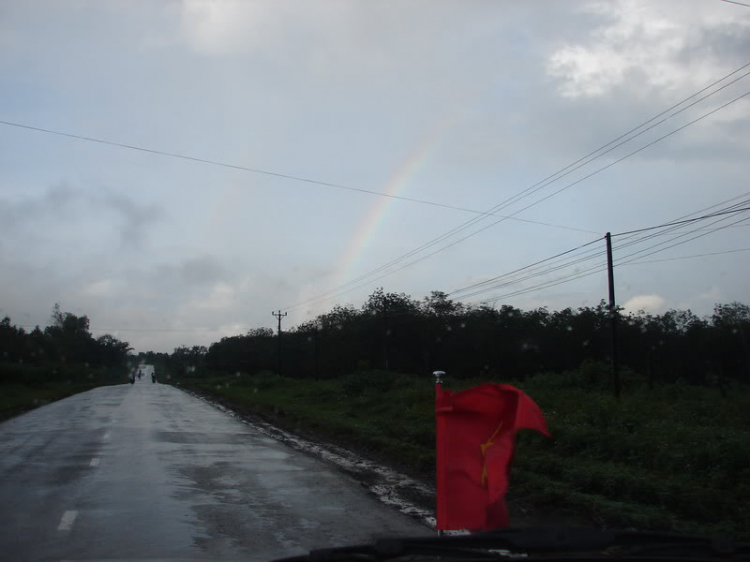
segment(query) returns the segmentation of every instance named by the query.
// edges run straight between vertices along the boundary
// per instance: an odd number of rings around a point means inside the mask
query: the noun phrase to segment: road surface
[[[322,462],[287,447],[209,405],[171,386],[154,384],[146,377],[132,385],[102,387],[56,402],[0,424],[0,556],[6,560],[265,560],[302,553],[309,549],[367,541],[380,535],[429,535],[431,531],[373,499],[355,481]]]

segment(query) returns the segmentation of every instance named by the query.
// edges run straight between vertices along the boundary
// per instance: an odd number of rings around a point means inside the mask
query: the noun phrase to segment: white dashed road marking
[[[98,458],[92,458],[90,465],[91,467],[95,467],[99,465],[100,461],[100,458],[96,457]]]
[[[61,519],[60,523],[58,527],[58,531],[70,531],[78,514],[78,511],[72,510],[68,510],[70,511],[65,511]]]

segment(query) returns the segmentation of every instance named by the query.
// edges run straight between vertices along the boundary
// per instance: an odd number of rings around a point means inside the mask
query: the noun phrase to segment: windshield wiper
[[[389,560],[408,556],[435,557],[453,561],[466,561],[528,557],[543,559],[547,562],[559,560],[597,560],[608,559],[648,561],[689,560],[750,560],[750,543],[734,541],[731,537],[708,537],[656,532],[620,531],[601,531],[589,529],[552,527],[511,528],[476,534],[458,536],[398,538],[377,540],[371,544],[339,548],[313,550],[307,555],[284,559],[283,562],[339,562],[350,560],[369,562]]]

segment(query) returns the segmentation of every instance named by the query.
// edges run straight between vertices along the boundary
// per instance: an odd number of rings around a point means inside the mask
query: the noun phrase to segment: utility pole
[[[314,348],[315,356],[315,380],[320,380],[319,365],[319,326],[316,321],[315,328],[314,336],[315,350]]]
[[[315,380],[319,380],[319,324],[316,320],[313,325],[313,330],[312,335],[308,336],[308,342],[313,343],[314,361],[314,374]]]
[[[287,312],[282,313],[280,309],[278,312],[272,312],[272,315],[278,319],[278,373],[280,377],[282,374],[282,355],[281,332],[281,324],[282,318],[287,316]]]
[[[383,319],[384,323],[383,334],[383,344],[384,362],[384,366],[385,370],[389,370],[389,363],[388,340],[390,333],[389,327],[388,312],[388,296],[386,292],[383,299]]]
[[[608,274],[609,296],[609,307],[611,326],[611,362],[615,397],[620,399],[620,384],[618,368],[617,345],[617,311],[615,297],[614,275],[612,249],[611,233],[607,232],[605,237],[606,241],[607,264]]]

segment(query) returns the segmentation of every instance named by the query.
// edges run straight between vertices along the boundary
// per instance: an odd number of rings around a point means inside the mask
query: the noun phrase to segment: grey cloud
[[[111,210],[118,214],[121,220],[120,231],[122,245],[140,245],[144,239],[146,230],[164,216],[163,209],[156,205],[143,204],[117,193],[109,191],[105,191],[100,193],[96,193],[93,200],[103,207]]]
[[[30,219],[39,218],[43,219],[65,210],[76,196],[76,192],[66,184],[60,184],[52,187],[40,197],[13,200],[9,199],[0,199],[0,227],[6,232],[13,227],[27,223]]]
[[[172,285],[178,282],[181,286],[198,287],[207,286],[220,281],[224,281],[233,276],[216,257],[208,255],[189,257],[177,263],[162,264],[154,268],[152,273],[153,281],[161,284]]]
[[[184,280],[189,283],[204,284],[215,282],[221,279],[225,272],[224,268],[216,259],[209,256],[187,259],[181,266],[181,273]]]
[[[206,10],[230,11],[216,21],[199,13],[186,29],[180,1],[129,8],[113,2],[92,13],[56,4],[44,12],[17,2],[0,21],[0,63],[11,94],[25,102],[7,118],[167,150],[380,190],[443,119],[450,123],[439,136],[438,155],[413,168],[401,194],[484,209],[579,158],[741,64],[750,46],[745,23],[711,24],[722,9],[743,19],[750,10],[683,0],[653,4],[687,30],[663,58],[661,35],[649,44],[641,32],[612,46],[612,53],[626,57],[644,41],[647,65],[629,58],[621,80],[600,97],[564,98],[558,91],[561,79],[547,73],[548,58],[563,45],[582,45],[594,57],[602,55],[597,29],[615,24],[628,13],[611,12],[603,1],[598,12],[586,8],[592,3],[509,3],[411,2],[394,9],[360,1],[332,8],[245,2],[194,4]],[[4,159],[0,217],[0,304],[15,319],[27,314],[44,322],[54,301],[89,315],[95,327],[176,330],[172,332],[122,332],[138,349],[170,349],[178,344],[211,343],[224,333],[175,331],[239,325],[272,325],[271,311],[326,291],[347,279],[339,278],[343,238],[352,237],[378,200],[199,166],[101,147],[50,143],[49,158],[37,160],[38,141],[0,131],[17,156]],[[730,187],[744,184],[748,120],[712,121],[707,134],[694,127],[532,210],[524,216],[589,228],[613,228],[617,218],[628,228],[675,217],[683,200],[688,211],[734,194]],[[388,290],[405,290],[417,298],[446,283],[449,290],[463,284],[450,278],[463,272],[492,275],[526,264],[522,257],[496,256],[500,238],[512,228],[508,223],[432,260],[382,282]],[[433,210],[395,202],[360,256],[367,269],[380,265],[464,220],[445,211],[431,224]],[[702,271],[682,277],[699,286],[717,282],[727,295],[746,295],[747,267],[733,261],[724,281]],[[557,308],[600,300],[596,285],[570,285],[570,292],[533,295]],[[555,250],[551,232],[529,229],[518,250],[541,258]],[[671,294],[674,276],[658,275],[621,296]],[[53,178],[97,178],[89,183],[67,183],[41,191],[50,178],[29,166],[41,161]],[[650,82],[647,70],[658,63],[675,72],[668,83]],[[360,302],[370,287],[316,307],[316,313],[338,302]],[[725,191],[692,203],[712,182]],[[290,325],[305,319],[304,309],[287,318]],[[684,16],[701,5],[710,16]],[[681,198],[662,184],[681,184]],[[717,166],[701,166],[704,159],[713,158]]]
[[[18,230],[37,230],[39,226],[72,229],[81,226],[81,217],[89,220],[93,217],[101,219],[108,213],[114,216],[114,222],[106,221],[107,225],[116,224],[120,244],[124,247],[141,245],[149,228],[165,216],[162,207],[152,204],[142,203],[107,188],[87,188],[73,187],[66,183],[61,183],[50,188],[40,196],[15,199],[0,199],[0,232],[9,235]]]
[[[735,66],[748,62],[747,57],[750,52],[750,35],[747,23],[733,22],[701,29],[699,38],[689,44],[677,55],[679,62],[686,64],[690,64],[695,61],[703,61],[707,55],[715,59],[728,62]]]

